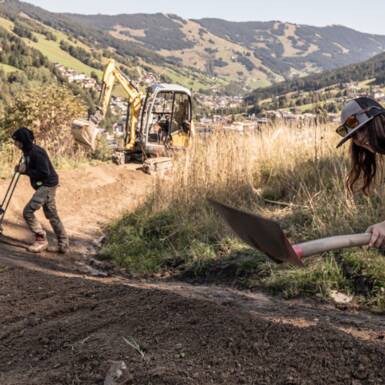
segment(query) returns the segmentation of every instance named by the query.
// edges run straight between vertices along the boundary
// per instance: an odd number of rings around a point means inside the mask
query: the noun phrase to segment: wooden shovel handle
[[[371,234],[367,233],[360,234],[344,235],[319,239],[298,244],[293,246],[293,248],[299,257],[304,258],[324,252],[339,249],[368,245],[371,238]]]

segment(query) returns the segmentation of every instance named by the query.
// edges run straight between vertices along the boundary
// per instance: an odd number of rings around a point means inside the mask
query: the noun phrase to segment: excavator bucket
[[[91,121],[83,120],[84,119],[79,119],[72,122],[71,132],[74,138],[77,142],[82,144],[87,147],[91,148],[94,152],[96,145],[96,139],[98,135],[99,131]]]

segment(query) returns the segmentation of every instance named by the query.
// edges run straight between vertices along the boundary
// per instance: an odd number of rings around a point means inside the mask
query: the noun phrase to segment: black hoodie
[[[38,146],[33,144],[34,138],[32,131],[26,128],[19,128],[12,136],[13,139],[23,144],[22,149],[24,156],[26,167],[26,173],[30,178],[32,187],[36,190],[41,186],[54,187],[58,185],[59,179],[57,174],[45,150]]]

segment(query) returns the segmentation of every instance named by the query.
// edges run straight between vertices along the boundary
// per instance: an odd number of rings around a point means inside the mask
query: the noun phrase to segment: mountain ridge
[[[317,27],[292,23],[283,23],[277,20],[264,22],[255,21],[245,22],[232,22],[217,18],[185,19],[173,14],[157,13],[153,14],[81,15],[73,14],[64,14],[73,20],[98,26],[108,33],[117,38],[130,40],[161,53],[181,57],[185,50],[194,50],[197,58],[206,62],[206,69],[220,76],[226,76],[227,67],[232,66],[235,73],[239,76],[253,75],[257,77],[262,73],[269,83],[330,69],[365,60],[385,50],[385,36],[359,32],[351,28],[340,25]],[[221,48],[211,47],[201,42],[209,39]],[[223,41],[238,46],[238,50],[234,48],[223,47]],[[198,30],[199,40],[193,30],[193,22]],[[215,38],[222,39],[222,44],[216,42]],[[210,55],[203,54],[201,47]],[[211,59],[214,68],[209,68]],[[227,55],[231,49],[233,55]],[[188,23],[191,27],[186,30]],[[241,63],[237,67],[234,63]]]
[[[0,12],[8,17],[19,18],[22,13],[50,27],[54,28],[86,43],[93,49],[108,50],[148,69],[163,74],[168,79],[175,81],[186,79],[186,83],[198,90],[200,86],[213,89],[228,86],[240,92],[268,86],[283,81],[329,70],[364,61],[380,53],[385,51],[385,36],[357,31],[349,27],[338,25],[319,27],[279,21],[280,20],[237,22],[215,18],[185,19],[177,15],[168,13],[104,15],[100,14],[54,13],[27,3],[16,0],[7,0],[0,4]]]

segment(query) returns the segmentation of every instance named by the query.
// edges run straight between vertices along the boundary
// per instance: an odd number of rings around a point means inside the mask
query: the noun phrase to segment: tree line
[[[246,99],[248,103],[254,103],[269,97],[282,95],[294,91],[300,91],[304,92],[315,91],[333,85],[338,85],[342,88],[344,83],[355,82],[371,79],[375,79],[374,83],[380,84],[385,78],[385,53],[382,53],[364,62],[347,66],[334,70],[327,71],[322,73],[301,78],[297,78],[283,82],[264,88],[256,90],[249,94]]]
[[[69,53],[73,57],[79,60],[83,63],[91,67],[101,70],[103,69],[103,65],[101,63],[102,56],[100,54],[96,53],[93,54],[81,47],[72,45],[68,43],[61,39],[60,44],[60,48]]]

